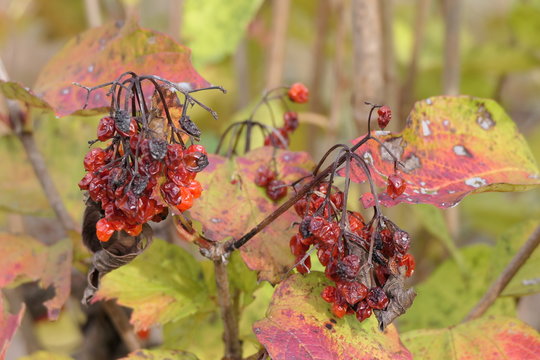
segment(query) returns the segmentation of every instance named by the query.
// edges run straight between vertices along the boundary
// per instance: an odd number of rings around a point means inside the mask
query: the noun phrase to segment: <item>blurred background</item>
[[[244,120],[266,89],[301,81],[310,88],[310,104],[294,109],[300,112],[300,127],[291,138],[291,150],[306,150],[317,160],[332,143],[350,141],[366,132],[367,109],[363,101],[387,104],[393,109],[394,117],[388,129],[400,132],[414,101],[432,96],[464,94],[495,99],[505,108],[527,139],[536,159],[540,156],[540,0],[219,0],[0,0],[0,56],[9,78],[31,88],[44,65],[71,38],[91,27],[136,16],[144,26],[167,34],[192,49],[192,61],[198,72],[211,83],[228,89],[227,96],[210,92],[199,97],[220,115],[217,122],[201,111],[194,114],[203,133],[202,143],[210,149],[215,148],[221,132],[234,121]],[[417,269],[413,282],[420,282],[430,274],[434,267],[449,256],[449,248],[475,243],[490,243],[523,221],[540,218],[540,194],[537,190],[524,193],[487,193],[466,198],[458,208],[443,211],[430,207],[398,206],[388,211],[397,223],[413,235]],[[49,244],[65,236],[49,205],[18,141],[0,127],[0,231],[29,234]],[[8,292],[10,303],[25,300],[29,310],[6,358],[13,360],[39,349],[51,349],[73,354],[79,359],[92,359],[89,339],[97,329],[108,329],[106,325],[91,329],[87,320],[90,315],[79,306],[78,289],[73,289],[73,301],[65,307],[68,314],[55,324],[41,321],[43,309],[33,304],[48,296],[30,283],[21,290]],[[35,135],[55,183],[72,216],[81,220],[83,209],[82,195],[76,185],[84,173],[82,159],[87,149],[87,139],[93,138],[98,118],[69,116],[64,118],[42,117],[35,120]],[[539,296],[530,296],[519,299],[519,317],[540,329]],[[166,224],[157,230],[161,236],[173,241],[176,235]],[[268,123],[270,115],[262,110],[255,119]],[[108,341],[118,341],[118,337],[110,334]]]

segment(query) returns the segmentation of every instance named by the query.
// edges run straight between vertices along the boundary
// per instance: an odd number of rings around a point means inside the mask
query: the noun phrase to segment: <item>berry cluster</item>
[[[262,187],[266,189],[267,196],[273,201],[277,201],[285,197],[287,193],[287,185],[281,180],[277,180],[277,172],[272,170],[269,166],[261,165],[257,170],[254,182],[258,186]]]
[[[142,231],[142,224],[151,221],[160,221],[166,217],[168,212],[167,204],[181,212],[191,208],[194,199],[200,197],[202,190],[200,183],[195,179],[196,173],[202,170],[207,164],[206,151],[202,145],[192,145],[187,148],[181,144],[169,144],[163,139],[148,138],[141,132],[142,128],[135,117],[131,117],[122,110],[118,110],[111,116],[106,116],[100,120],[97,131],[99,141],[113,140],[106,148],[92,148],[84,157],[84,167],[87,173],[79,183],[80,190],[87,190],[91,199],[100,204],[105,216],[98,221],[96,227],[98,239],[102,241],[108,241],[114,232],[122,230],[135,237]],[[154,193],[156,188],[160,189],[162,196],[166,203],[158,202]]]
[[[373,310],[385,310],[394,301],[391,295],[386,293],[384,287],[391,276],[411,276],[415,267],[414,257],[408,253],[410,242],[409,234],[398,227],[381,213],[368,166],[363,159],[354,154],[355,149],[342,145],[335,145],[325,156],[314,172],[314,178],[324,160],[333,150],[340,149],[340,155],[325,174],[330,175],[329,180],[316,183],[306,194],[295,203],[295,210],[301,218],[298,227],[298,231],[290,240],[291,253],[296,257],[296,270],[303,275],[311,270],[311,253],[316,251],[317,258],[325,268],[325,276],[335,284],[326,287],[321,294],[323,299],[332,304],[331,310],[334,315],[340,318],[347,314],[355,314],[358,320],[362,321],[371,316]],[[347,209],[347,196],[350,183],[348,178],[352,161],[357,163],[365,173],[371,187],[371,192],[364,194],[362,200],[365,208],[373,207],[375,211],[372,219],[366,223],[362,214]],[[395,173],[388,177],[387,194],[394,199],[405,191],[406,183],[398,174],[397,162],[395,158]],[[372,109],[378,109],[378,124],[383,129],[392,118],[389,107],[372,105]],[[342,164],[346,165],[344,192],[333,185],[334,175]],[[362,143],[372,139],[369,131]],[[322,173],[318,178],[324,179]]]
[[[174,85],[162,79],[149,76],[141,77],[127,72],[112,84],[110,93],[112,93],[111,114],[102,118],[97,128],[97,140],[89,142],[107,142],[103,148],[97,147],[90,149],[84,159],[85,176],[78,184],[81,190],[87,190],[90,198],[100,206],[102,218],[96,222],[96,235],[100,241],[107,242],[115,231],[123,231],[134,237],[141,233],[143,224],[149,221],[157,222],[166,218],[170,209],[177,213],[185,211],[191,207],[195,199],[201,196],[202,186],[195,178],[197,173],[203,170],[208,164],[207,152],[202,145],[186,146],[185,141],[194,138],[193,132],[200,133],[185,113],[190,100],[197,103],[188,93],[184,93],[185,98],[181,119],[177,122],[182,127],[178,129],[170,116],[169,105],[162,99],[172,94],[177,100],[177,95],[168,88]],[[137,100],[144,99],[140,84],[142,80],[151,80],[155,87],[155,95],[153,99],[152,107],[134,100],[134,93],[139,92]],[[162,127],[165,131],[157,132],[151,119],[162,119],[166,117],[169,127]],[[117,99],[122,95],[126,97],[125,105],[129,108],[121,108]],[[156,79],[166,83],[167,87],[158,86]],[[153,106],[157,98],[162,100],[158,107]],[[120,87],[120,79],[129,74],[129,79],[124,79]],[[189,130],[185,125],[188,121],[190,125]],[[166,134],[170,129],[170,137]],[[131,90],[122,93],[124,89]]]

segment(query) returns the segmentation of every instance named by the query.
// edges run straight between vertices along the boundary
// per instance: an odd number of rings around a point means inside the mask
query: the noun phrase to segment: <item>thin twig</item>
[[[494,281],[483,297],[465,318],[464,321],[467,321],[475,319],[483,315],[487,310],[495,301],[518,271],[524,264],[538,246],[540,243],[540,225],[533,232],[529,238],[499,276],[499,278]]]
[[[242,359],[242,349],[239,337],[239,327],[234,305],[231,296],[226,264],[222,259],[214,260],[215,279],[217,288],[217,299],[220,307],[224,328],[223,338],[225,347],[224,359],[233,360],[238,360]]]
[[[124,343],[130,352],[135,351],[141,349],[141,345],[138,339],[135,334],[132,326],[129,322],[129,319],[123,309],[114,302],[109,300],[102,303],[104,309]]]

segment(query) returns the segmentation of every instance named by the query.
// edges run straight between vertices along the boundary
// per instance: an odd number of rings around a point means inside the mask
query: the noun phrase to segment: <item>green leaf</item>
[[[181,360],[197,360],[198,358],[194,355],[190,353],[184,351],[176,350],[152,349],[152,350],[145,349],[143,350],[138,350],[127,355],[127,357],[122,358],[122,360],[164,360],[168,359]]]
[[[322,273],[313,272],[306,276],[295,274],[278,285],[274,294],[265,319],[257,322],[252,326],[258,339],[264,346],[273,360],[292,359],[365,359],[369,358],[386,359],[411,359],[410,353],[401,343],[395,327],[391,324],[383,333],[378,329],[378,325],[374,315],[361,323],[353,316],[346,316],[341,319],[335,319],[330,310],[330,305],[323,300],[320,295],[323,289],[329,282]]]
[[[146,329],[157,323],[164,324],[182,319],[205,309],[209,304],[209,293],[203,278],[202,268],[192,255],[178,246],[169,244],[162,240],[156,239],[143,254],[127,265],[113,271],[104,276],[101,282],[100,288],[96,295],[96,300],[116,298],[118,303],[134,309],[131,320],[137,330]]]
[[[239,42],[244,36],[248,25],[256,14],[263,0],[240,0],[225,2],[218,0],[207,0],[202,2],[195,0],[185,0],[183,8],[181,34],[193,52],[193,59],[195,64],[203,65],[219,61],[234,52]]]
[[[421,283],[416,287],[417,295],[412,307],[402,316],[398,320],[398,324],[401,331],[424,328],[440,328],[458,324],[482,297],[494,278],[499,275],[491,272],[491,264],[493,253],[493,247],[481,244],[475,244],[462,249],[462,253],[469,268],[469,273],[465,275],[460,270],[454,259],[447,260],[432,273],[427,280]],[[515,302],[511,299],[498,299],[490,309],[487,314],[515,315]]]
[[[425,204],[417,204],[413,209],[417,219],[419,219],[423,227],[433,236],[440,240],[457,263],[461,271],[465,271],[467,267],[462,255],[452,239],[441,210],[433,206]]]
[[[540,225],[540,221],[536,220],[532,220],[513,227],[509,229],[498,238],[493,254],[492,264],[493,268],[492,273],[496,274],[500,274],[518,251]],[[519,270],[501,294],[503,296],[522,296],[532,294],[540,291],[540,248],[536,248],[524,265]]]
[[[401,339],[416,359],[431,360],[505,359],[509,360],[538,359],[540,352],[540,337],[537,331],[516,319],[498,316],[485,317],[449,328],[434,330],[416,330],[402,334]]]

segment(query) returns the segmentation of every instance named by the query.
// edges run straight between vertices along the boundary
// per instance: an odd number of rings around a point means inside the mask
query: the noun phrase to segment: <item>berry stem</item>
[[[239,327],[234,304],[231,296],[226,263],[222,259],[214,260],[215,279],[217,290],[217,298],[221,311],[221,315],[224,325],[224,330],[223,337],[225,344],[224,359],[238,360],[242,359],[242,347],[239,338]]]
[[[464,319],[463,322],[473,320],[483,315],[495,301],[518,271],[524,264],[538,246],[540,243],[540,225],[533,232],[529,238],[502,272],[498,279],[495,280],[482,298]]]

